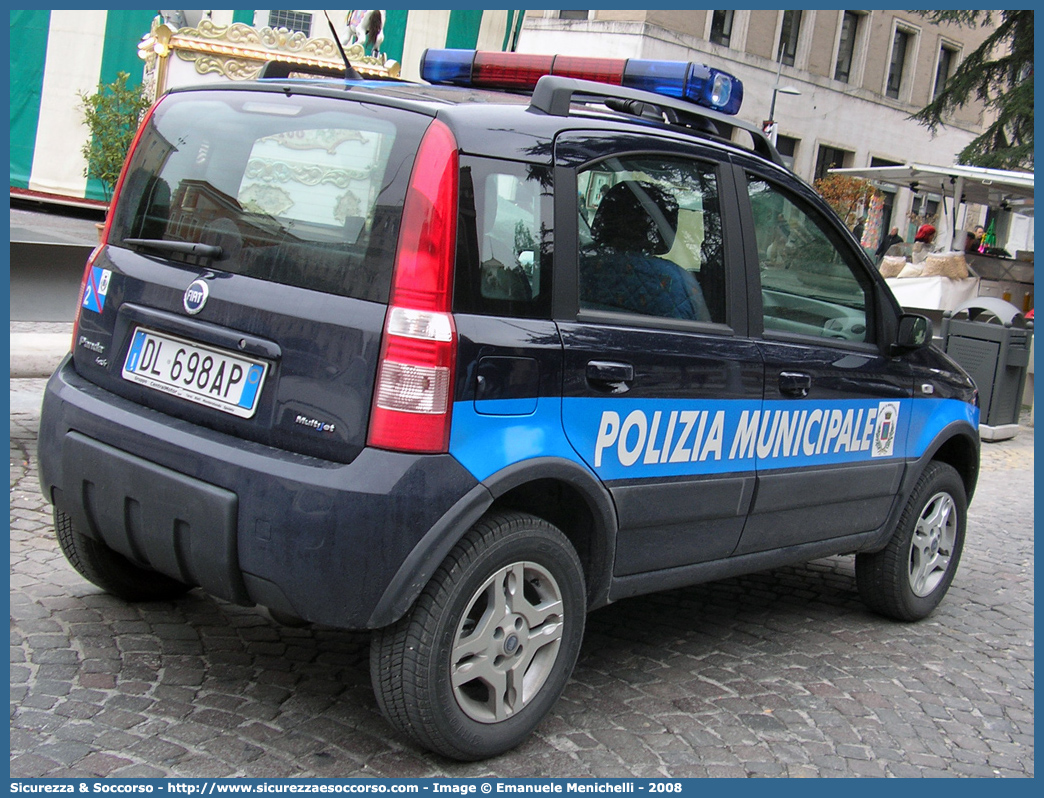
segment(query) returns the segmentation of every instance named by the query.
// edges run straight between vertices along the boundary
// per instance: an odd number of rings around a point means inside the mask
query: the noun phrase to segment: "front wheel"
[[[904,621],[916,621],[928,616],[938,606],[951,584],[961,556],[965,536],[967,500],[963,482],[954,467],[933,460],[920,476],[889,544],[880,552],[856,555],[856,578],[860,595],[869,608],[889,617]]]
[[[460,541],[426,587],[409,613],[399,622],[374,634],[371,645],[371,678],[380,709],[394,726],[425,748],[459,760],[475,760],[492,756],[519,745],[548,713],[564,689],[577,659],[583,632],[586,608],[583,570],[573,547],[559,530],[544,520],[522,513],[502,513],[483,518]]]

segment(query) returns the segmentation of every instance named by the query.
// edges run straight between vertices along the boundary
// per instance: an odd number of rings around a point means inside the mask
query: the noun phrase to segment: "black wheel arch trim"
[[[554,480],[567,484],[583,497],[594,520],[590,566],[588,570],[588,608],[593,609],[607,604],[615,549],[617,522],[615,506],[609,493],[599,480],[585,468],[564,458],[542,457],[516,463],[492,475],[474,487],[453,506],[422,538],[396,572],[371,615],[367,624],[368,628],[381,628],[397,621],[405,614],[457,542],[496,501],[514,489],[536,481]]]
[[[403,562],[389,583],[369,618],[367,627],[373,629],[384,627],[398,621],[415,601],[436,570],[462,536],[486,511],[493,503],[493,497],[485,486],[479,483],[453,505],[423,536]]]
[[[936,436],[923,455],[911,466],[903,485],[903,492],[905,496],[909,495],[921,474],[930,461],[941,458],[936,456],[947,444],[960,439],[974,451],[975,455],[969,463],[951,463],[959,473],[965,485],[967,502],[970,506],[976,488],[980,467],[980,452],[981,444],[978,429],[963,421],[954,421],[942,429]]]
[[[570,486],[583,497],[595,525],[592,531],[591,544],[586,570],[588,582],[588,609],[593,610],[608,603],[616,548],[616,537],[618,529],[618,517],[615,503],[606,487],[587,467],[561,457],[539,457],[513,464],[482,481],[498,499],[514,489],[531,482],[549,480],[561,482]],[[569,531],[563,530],[568,537]]]

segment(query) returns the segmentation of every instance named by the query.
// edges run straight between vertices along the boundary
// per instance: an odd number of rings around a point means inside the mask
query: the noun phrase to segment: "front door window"
[[[754,217],[762,290],[764,330],[860,342],[869,341],[867,313],[867,285],[857,277],[859,266],[850,262],[851,254],[836,246],[826,220],[787,197],[767,181],[751,177],[748,190]]]

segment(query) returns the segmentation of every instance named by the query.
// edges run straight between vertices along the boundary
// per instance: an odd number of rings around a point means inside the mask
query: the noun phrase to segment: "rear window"
[[[133,156],[116,213],[110,243],[186,263],[341,295],[380,301],[387,301],[405,189],[418,143],[430,119],[409,112],[329,98],[269,92],[203,91],[171,94],[159,104]],[[194,255],[187,247],[161,246],[157,241],[220,246],[220,254]]]

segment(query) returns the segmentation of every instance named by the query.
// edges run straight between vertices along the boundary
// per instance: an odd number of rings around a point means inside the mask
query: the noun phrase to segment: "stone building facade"
[[[978,47],[990,31],[981,28],[934,24],[914,12],[898,10],[849,11],[845,10],[613,10],[527,11],[516,49],[524,52],[699,61],[732,73],[744,82],[744,104],[738,116],[757,125],[768,121],[773,105],[778,148],[794,171],[810,182],[833,166],[858,167],[915,162],[951,166],[959,152],[982,130],[983,107],[975,101],[955,114],[935,136],[909,116],[927,104],[964,57]],[[941,197],[899,190],[887,193],[888,221],[905,234],[917,218],[935,214]]]

